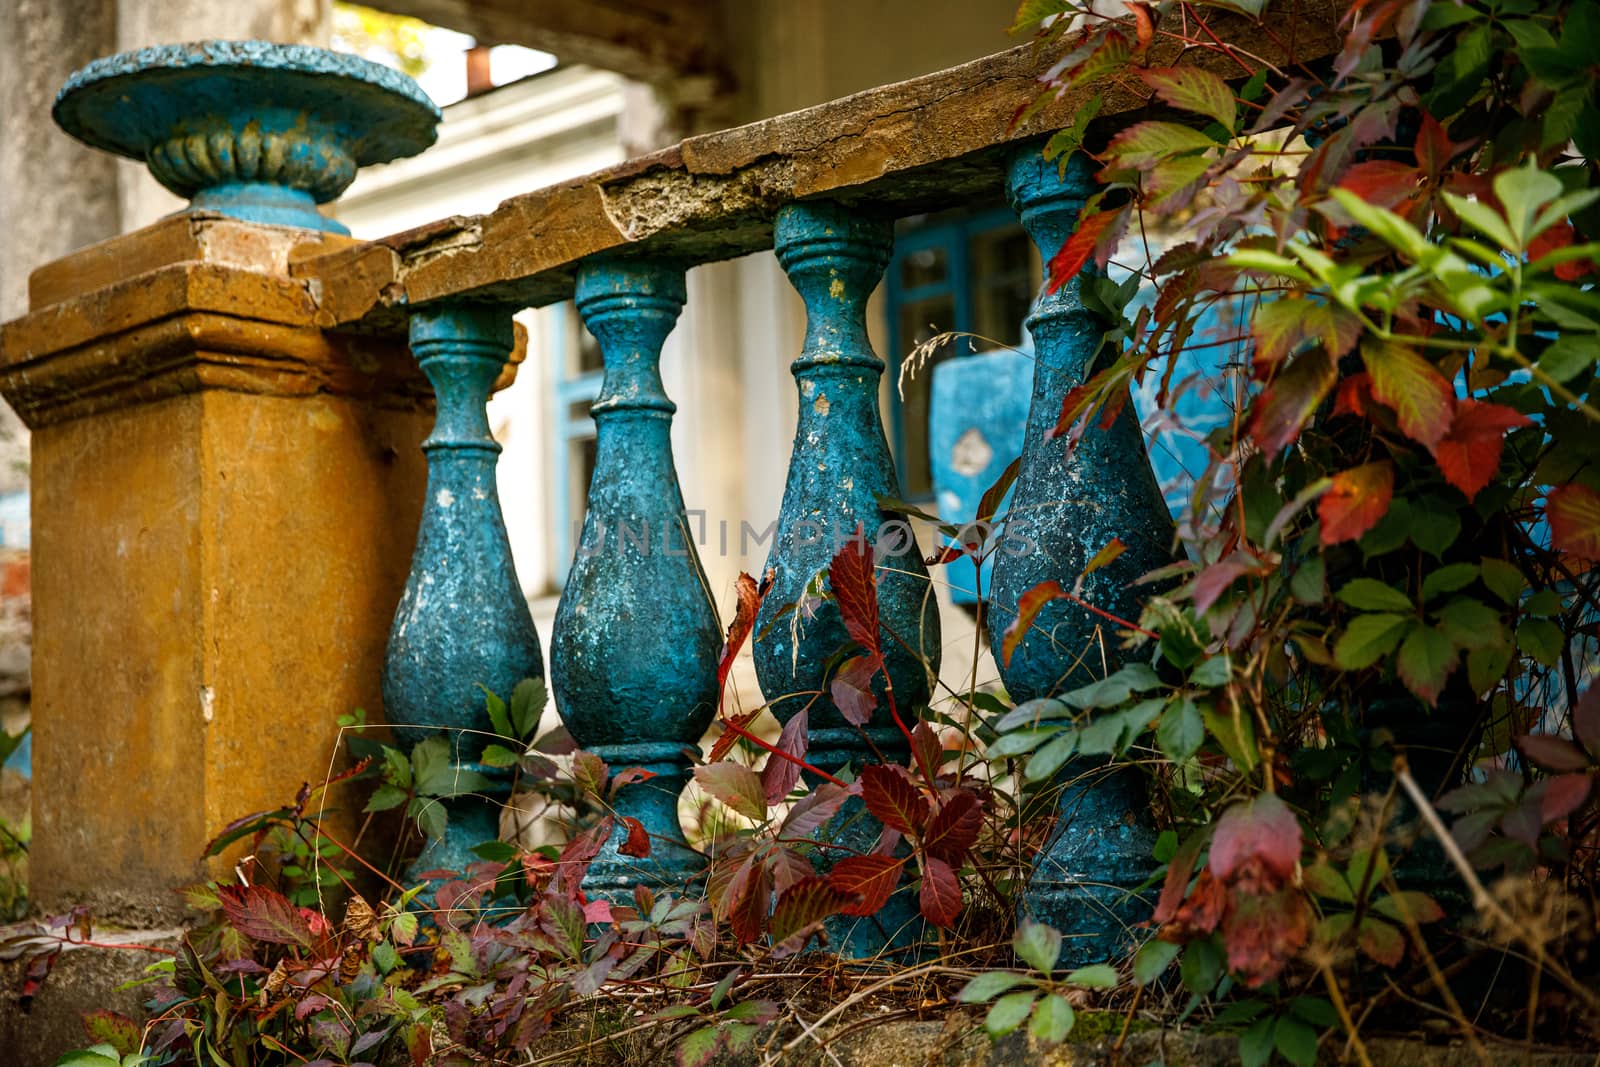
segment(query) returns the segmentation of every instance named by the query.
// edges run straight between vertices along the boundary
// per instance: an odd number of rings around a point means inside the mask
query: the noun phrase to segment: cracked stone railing
[[[1083,94],[1057,99],[1013,124],[1049,59],[1028,47],[743,128],[712,133],[576,182],[511,199],[484,217],[448,220],[371,243],[335,238],[314,204],[337,194],[355,166],[425,148],[436,113],[402,83],[302,50],[265,62],[259,46],[199,46],[97,64],[72,82],[57,109],[67,127],[94,145],[143,158],[195,204],[187,217],[36,275],[33,312],[0,337],[7,395],[35,428],[36,545],[83,571],[79,585],[37,584],[39,697],[62,715],[106,703],[64,679],[112,674],[116,665],[57,639],[53,619],[72,612],[114,620],[169,590],[130,570],[100,590],[91,576],[144,543],[150,519],[135,495],[106,496],[78,456],[91,445],[117,470],[147,450],[165,488],[161,544],[201,546],[174,576],[183,610],[156,628],[180,653],[162,670],[129,681],[137,707],[165,708],[199,690],[209,730],[264,681],[214,652],[246,661],[256,633],[275,633],[278,687],[298,685],[288,670],[313,664],[307,686],[370,705],[381,672],[385,712],[406,744],[443,725],[475,789],[449,801],[451,832],[423,862],[454,863],[469,835],[490,833],[506,782],[478,759],[489,724],[478,683],[501,693],[543,669],[503,532],[484,404],[512,341],[511,312],[574,297],[605,358],[590,511],[551,637],[553,695],[574,738],[613,766],[655,772],[622,787],[613,804],[652,838],[649,858],[623,853],[621,829],[589,873],[592,893],[693,883],[703,867],[677,823],[677,800],[717,701],[718,626],[683,517],[658,358],[685,301],[686,268],[773,248],[806,310],[806,338],[793,364],[799,420],[769,565],[775,578],[752,644],[763,694],[783,721],[806,710],[810,761],[825,772],[907,755],[883,689],[865,729],[849,724],[832,698],[830,664],[846,641],[835,605],[806,603],[806,589],[856,529],[874,542],[888,678],[908,726],[931,698],[941,640],[920,550],[878,502],[899,493],[877,401],[883,363],[866,338],[867,301],[891,254],[894,219],[1008,196],[1046,261],[1062,244],[1092,186],[1087,164],[1043,162],[1040,139],[1069,122]],[[1136,613],[1126,579],[1163,556],[1167,518],[1136,428],[1127,414],[1068,457],[1047,435],[1066,391],[1089,374],[1101,332],[1071,283],[1039,301],[1028,321],[1039,360],[1011,516],[1026,522],[1037,552],[996,562],[989,622],[996,637],[1015,616],[1019,597],[1042,580],[1070,585],[1111,532],[1130,544],[1123,558],[1086,580],[1083,592],[1119,616]],[[1129,891],[1149,869],[1145,814],[1133,781],[1075,766],[1054,837],[1041,856],[1025,906],[1065,928],[1085,959],[1115,949]],[[1055,602],[1001,673],[1016,700],[1071,688],[1091,622]],[[339,591],[334,648],[290,592],[233,608],[258,626],[235,633],[214,608],[233,586],[283,588],[293,573]],[[221,548],[320,511],[352,518],[296,545],[296,568],[257,543],[231,554]],[[236,448],[232,428],[271,416],[291,429],[270,493],[246,475],[268,461],[256,436]],[[1294,12],[1301,55],[1335,52],[1337,8]],[[916,930],[887,914],[841,935],[848,951],[868,954]],[[195,496],[157,443],[176,432],[206,444],[177,454],[205,467]],[[1149,103],[1108,84],[1099,123],[1124,124]],[[191,395],[207,403],[134,428],[121,418]],[[418,366],[434,388],[433,433],[420,439]],[[74,506],[104,496],[116,513],[104,536]],[[210,776],[242,747],[234,735],[199,754]],[[1252,54],[1281,59],[1270,27],[1250,38]],[[1156,41],[1151,63],[1182,62],[1176,42]],[[818,834],[838,840],[861,832],[860,819]],[[210,817],[216,798],[174,800]],[[39,731],[41,765],[59,741]],[[49,670],[50,657],[71,656],[76,670]],[[89,837],[112,839],[113,814]],[[314,502],[288,489],[319,485]],[[53,875],[70,864],[42,856]]]

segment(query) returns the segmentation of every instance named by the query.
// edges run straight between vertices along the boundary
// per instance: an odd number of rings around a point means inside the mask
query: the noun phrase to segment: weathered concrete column
[[[312,294],[288,273],[293,259],[346,239],[192,213],[95,246],[34,273],[30,314],[0,329],[0,390],[33,431],[35,829],[32,890],[45,911],[84,901],[101,917],[142,924],[170,922],[181,908],[173,889],[203,874],[200,851],[216,830],[236,815],[279,805],[328,768],[337,738],[334,716],[360,706],[377,713],[385,639],[409,564],[426,475],[418,447],[429,423],[427,388],[404,349],[326,335],[314,326]]]

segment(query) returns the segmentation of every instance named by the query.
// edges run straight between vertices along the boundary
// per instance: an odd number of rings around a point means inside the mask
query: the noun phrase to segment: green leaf
[[[518,740],[527,740],[536,731],[541,714],[549,699],[544,679],[528,678],[518,683],[513,691],[510,710],[511,724]]]
[[[1117,166],[1148,169],[1169,158],[1186,153],[1219,148],[1217,142],[1191,127],[1172,122],[1144,121],[1123,130],[1115,136],[1107,147],[1105,158]]]
[[[1525,585],[1521,571],[1514,565],[1504,560],[1493,558],[1484,558],[1481,565],[1481,575],[1484,582],[1493,593],[1506,604],[1515,606]]]
[[[1369,893],[1380,884],[1389,870],[1389,864],[1385,850],[1381,845],[1370,849],[1360,849],[1353,851],[1346,875],[1347,881],[1354,893]]]
[[[1024,779],[1031,782],[1045,780],[1054,775],[1076,750],[1079,739],[1079,732],[1073,728],[1060,732],[1051,740],[1040,748],[1029,758],[1025,772]]]
[[[1037,991],[1024,991],[1008,994],[999,998],[991,1007],[985,1019],[985,1027],[991,1038],[999,1038],[1017,1029],[1032,1011],[1035,999],[1039,996]]]
[[[1092,708],[1111,707],[1126,702],[1132,693],[1148,691],[1162,684],[1158,675],[1148,664],[1134,663],[1126,666],[1103,679],[1067,693],[1061,698],[1076,708]]]
[[[1473,649],[1486,647],[1505,641],[1499,613],[1476,599],[1462,597],[1451,600],[1439,610],[1438,616],[1441,628],[1450,638],[1458,648]]]
[[[1522,605],[1523,611],[1530,615],[1540,617],[1552,617],[1560,615],[1564,610],[1564,605],[1559,593],[1549,587],[1537,591],[1527,598]]]
[[[1278,254],[1258,249],[1241,249],[1230,253],[1224,261],[1228,266],[1263,274],[1287,276],[1308,284],[1313,284],[1316,280],[1295,261]]]
[[[450,791],[454,769],[450,763],[450,745],[445,737],[437,735],[424,739],[413,748],[411,756],[416,792],[432,796],[442,795]]]
[[[1354,895],[1346,878],[1325,860],[1321,860],[1311,866],[1304,868],[1302,874],[1303,884],[1318,896],[1344,903],[1354,903]]]
[[[1013,971],[997,971],[981,972],[965,984],[955,997],[958,1002],[971,1004],[987,1002],[1017,986],[1031,981],[1026,975]]]
[[[1290,1003],[1290,1011],[1292,1015],[1314,1026],[1326,1028],[1338,1025],[1339,1019],[1335,1008],[1325,999],[1312,997],[1297,997]]]
[[[1409,533],[1412,540],[1418,547],[1438,558],[1455,542],[1461,527],[1458,509],[1435,496],[1425,496],[1411,502],[1411,518]]]
[[[1407,616],[1392,614],[1364,614],[1352,619],[1333,649],[1334,660],[1341,670],[1356,670],[1368,667],[1395,649],[1407,629],[1415,620]]]
[[[1031,751],[1062,732],[1065,726],[1054,726],[1035,729],[1017,730],[1002,735],[988,746],[988,755],[996,758],[1022,755]]]
[[[1029,1032],[1038,1040],[1050,1043],[1059,1043],[1067,1038],[1075,1024],[1075,1013],[1069,1002],[1058,994],[1051,993],[1041,998],[1035,1009]]]
[[[1180,967],[1180,976],[1185,988],[1197,996],[1208,996],[1215,988],[1223,973],[1224,955],[1212,938],[1191,942],[1184,951]]]
[[[1365,611],[1390,612],[1406,612],[1414,609],[1413,601],[1403,593],[1379,581],[1369,578],[1356,578],[1344,585],[1337,593],[1338,600],[1350,606]]]
[[[1120,979],[1115,968],[1105,964],[1097,964],[1076,969],[1068,973],[1064,979],[1067,983],[1086,988],[1107,989],[1115,987]]]
[[[110,1044],[97,1044],[87,1049],[70,1051],[56,1060],[55,1067],[120,1067],[121,1060],[115,1049]]]
[[[1259,760],[1254,738],[1253,723],[1249,717],[1243,714],[1236,716],[1220,712],[1208,705],[1203,705],[1201,711],[1207,732],[1216,739],[1226,755],[1238,766],[1246,772],[1253,770]]]
[[[1304,1023],[1292,1017],[1279,1017],[1275,1031],[1274,1042],[1278,1052],[1297,1067],[1315,1067],[1318,1041],[1316,1031]]]
[[[1274,1045],[1274,1032],[1276,1021],[1275,1017],[1267,1016],[1259,1019],[1239,1037],[1239,1054],[1242,1067],[1263,1067],[1271,1057]]]
[[[405,803],[409,796],[408,791],[394,785],[386,783],[377,788],[369,799],[363,810],[368,813],[389,810]]]
[[[413,783],[412,764],[407,755],[399,749],[389,746],[383,746],[384,777],[408,792]]]
[[[1522,250],[1521,245],[1502,217],[1482,201],[1469,199],[1445,191],[1442,196],[1455,214],[1481,233],[1497,242],[1501,248],[1507,251],[1520,254]]]
[[[1402,644],[1396,662],[1399,675],[1408,688],[1420,699],[1431,706],[1435,704],[1447,678],[1456,665],[1458,657],[1457,647],[1448,635],[1439,629],[1418,624],[1413,626]]]
[[[1010,33],[1017,34],[1031,29],[1046,18],[1059,15],[1071,9],[1073,5],[1069,0],[1023,0],[1017,11]]]
[[[1522,650],[1546,667],[1554,667],[1560,660],[1566,642],[1559,626],[1546,619],[1526,619],[1516,630],[1517,644]]]
[[[436,799],[419,797],[413,800],[407,813],[416,819],[419,829],[429,838],[433,840],[443,839],[447,826],[447,812],[443,804]]]
[[[1502,638],[1498,643],[1469,651],[1467,661],[1469,685],[1475,693],[1481,695],[1490,689],[1504,677],[1513,655],[1513,647]]]
[[[1017,955],[1037,971],[1047,975],[1052,972],[1059,956],[1062,940],[1061,932],[1050,926],[1024,917],[1019,923],[1013,938],[1013,947]]]
[[[1193,757],[1203,743],[1205,735],[1204,723],[1198,707],[1191,698],[1184,696],[1169,704],[1163,713],[1156,732],[1157,742],[1163,753],[1175,763],[1180,763]]]
[[[516,765],[519,759],[519,755],[506,747],[496,744],[487,744],[480,760],[486,765],[492,767],[510,767]]]
[[[1314,556],[1303,561],[1293,572],[1290,578],[1290,592],[1297,601],[1303,604],[1313,605],[1321,602],[1325,596],[1325,562],[1321,556]]]
[[[1454,563],[1431,572],[1425,577],[1422,586],[1422,595],[1425,602],[1440,594],[1456,591],[1472,583],[1479,575],[1479,566],[1469,563]]]
[[[1515,246],[1508,246],[1512,251],[1522,252],[1538,231],[1535,224],[1541,208],[1562,194],[1563,188],[1560,179],[1539,169],[1536,160],[1530,158],[1525,166],[1505,170],[1493,179],[1493,188],[1505,211],[1509,229],[1516,242]]]
[[[1600,338],[1592,334],[1582,334],[1568,333],[1558,338],[1549,345],[1539,357],[1537,366],[1556,381],[1565,382],[1590,371],[1600,359]]]
[[[1159,98],[1173,107],[1213,118],[1231,134],[1235,131],[1236,104],[1233,92],[1220,77],[1197,67],[1190,67],[1140,70],[1139,75],[1156,93]]]
[[[512,727],[506,704],[503,699],[480,683],[477,687],[484,692],[486,707],[494,732],[500,737],[511,738],[515,737]]]
[[[1225,685],[1231,677],[1230,657],[1224,653],[1204,660],[1190,674],[1190,680],[1194,685],[1209,688],[1215,688]]]
[[[710,1062],[719,1047],[721,1036],[717,1026],[705,1026],[691,1032],[680,1041],[676,1048],[676,1057],[679,1067],[703,1067]]]
[[[1136,954],[1133,963],[1133,976],[1138,985],[1147,985],[1159,978],[1167,969],[1183,948],[1179,944],[1155,939],[1145,941]]]
[[[1427,259],[1433,248],[1419,230],[1405,219],[1391,211],[1368,203],[1357,194],[1347,189],[1333,188],[1330,194],[1351,218],[1397,250],[1415,264]]]
[[[400,959],[397,949],[386,940],[375,945],[372,950],[372,959],[380,974],[387,974],[398,966]]]

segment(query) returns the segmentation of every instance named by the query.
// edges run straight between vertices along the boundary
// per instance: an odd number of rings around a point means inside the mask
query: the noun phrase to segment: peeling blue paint
[[[545,676],[537,635],[513,565],[496,486],[495,470],[500,448],[491,435],[484,405],[515,338],[509,311],[484,305],[451,305],[412,312],[410,326],[411,349],[436,392],[437,412],[432,432],[422,445],[428,464],[427,492],[410,573],[390,632],[382,687],[386,716],[400,742],[408,747],[443,730],[449,731],[455,763],[485,775],[492,783],[487,796],[461,796],[446,802],[449,821],[446,837],[430,843],[413,866],[413,873],[438,868],[458,869],[475,860],[470,847],[498,836],[498,813],[511,788],[508,771],[478,762],[492,731],[481,686],[507,698],[522,679]]]
[[[583,886],[592,895],[630,901],[633,885],[680,889],[701,876],[706,860],[684,843],[677,815],[678,796],[687,781],[696,746],[714,718],[717,700],[717,663],[723,636],[689,527],[671,449],[670,426],[676,406],[664,393],[659,368],[661,348],[686,302],[684,271],[680,265],[599,258],[584,262],[575,290],[578,310],[601,346],[606,378],[591,410],[596,426],[596,460],[580,543],[557,610],[552,637],[552,679],[558,710],[578,745],[604,758],[614,773],[635,766],[654,772],[655,778],[622,787],[613,799],[616,814],[638,818],[652,838],[648,858],[623,857],[618,850],[626,835],[621,824],[590,867]]]
[[[1132,411],[1126,406],[1108,429],[1092,424],[1069,455],[1065,438],[1048,439],[1069,390],[1090,377],[1105,328],[1080,299],[1080,275],[1051,295],[1041,295],[1026,323],[1035,344],[1036,366],[1021,465],[1007,516],[1034,544],[1032,551],[997,554],[988,624],[992,646],[999,649],[1023,593],[1050,579],[1071,590],[1094,554],[1115,536],[1129,547],[1117,560],[1082,579],[1081,598],[1125,619],[1138,619],[1139,601],[1133,580],[1172,559],[1173,528]],[[1059,776],[1068,786],[1059,800],[1057,829],[1037,859],[1022,910],[1070,934],[1063,966],[1107,959],[1129,940],[1128,926],[1148,915],[1148,907],[1131,894],[1155,868],[1151,853],[1154,842],[1142,780],[1129,770],[1103,771],[1098,760],[1071,760]],[[1010,696],[1019,703],[1082,685],[1119,666],[1118,640],[1105,621],[1065,599],[1048,603],[1001,674]],[[1032,145],[1014,154],[1008,173],[1008,191],[1021,220],[1047,263],[1074,230],[1083,202],[1094,190],[1091,161],[1079,154],[1069,161],[1064,175]]]
[[[335,199],[353,180],[359,167],[419,153],[434,142],[440,111],[416,82],[399,72],[352,55],[305,46],[256,41],[207,41],[152,47],[98,59],[70,76],[57,96],[52,115],[62,129],[90,146],[145,162],[155,178],[176,194],[191,199],[191,210],[208,210],[248,221],[348,233],[343,225],[320,214],[315,205]]]

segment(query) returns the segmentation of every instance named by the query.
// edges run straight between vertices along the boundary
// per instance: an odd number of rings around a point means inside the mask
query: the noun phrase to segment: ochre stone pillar
[[[402,345],[326,335],[313,325],[313,298],[290,264],[345,238],[190,214],[94,246],[34,273],[30,314],[0,329],[0,389],[33,431],[34,673],[34,802],[33,893],[46,912],[84,901],[101,917],[150,924],[176,919],[181,901],[170,890],[206,874],[201,848],[230,818],[291,802],[302,781],[322,779],[335,756],[337,715],[360,706],[379,718],[379,683],[389,623],[407,572],[426,476],[419,445],[429,423],[429,391]]]

